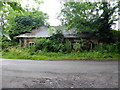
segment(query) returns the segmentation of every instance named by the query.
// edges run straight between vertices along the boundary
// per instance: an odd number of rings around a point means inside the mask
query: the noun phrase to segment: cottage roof
[[[48,37],[53,36],[51,35],[57,31],[52,31],[54,30],[51,31],[48,27],[42,26],[38,28],[31,31],[31,33],[27,33],[16,36],[18,38],[25,38],[38,37]],[[66,27],[58,26],[53,27],[51,28],[55,28],[55,30],[59,28],[60,28],[61,32],[63,33],[64,37],[69,38],[74,38],[78,37],[76,33],[75,32],[75,28],[69,29],[71,30],[66,30]]]
[[[31,33],[27,33],[16,36],[16,37],[20,38],[25,37],[29,37],[27,38],[32,37],[50,37],[48,30],[48,28],[44,26],[40,27],[31,31]]]

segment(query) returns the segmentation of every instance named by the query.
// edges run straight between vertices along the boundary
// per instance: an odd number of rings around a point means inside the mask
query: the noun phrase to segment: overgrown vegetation
[[[76,31],[79,35],[80,34],[83,32],[86,32],[94,36],[99,37],[110,37],[111,24],[112,25],[115,23],[113,22],[117,20],[116,14],[115,16],[115,12],[118,12],[119,9],[117,8],[119,7],[118,3],[120,3],[116,1],[111,3],[107,2],[76,2],[72,1],[74,2],[64,2],[64,7],[62,9],[59,17],[62,22],[63,25],[67,26],[68,29],[76,27],[77,28]]]
[[[32,51],[31,53],[31,50],[27,48],[9,47],[10,48],[8,48],[2,51],[4,52],[2,54],[4,55],[1,57],[5,58],[18,59],[44,59],[53,60],[62,59],[60,60],[65,59],[70,59],[68,60],[75,59],[79,59],[77,60],[84,59],[104,59],[102,60],[108,59],[112,59],[116,60],[114,59],[118,60],[118,58],[120,58],[119,54],[117,53],[111,52],[101,51],[103,50],[99,51],[88,51],[90,52],[86,51],[80,52],[74,52],[68,53],[64,54],[66,53],[56,52],[58,53],[54,52],[47,52],[39,50],[38,51],[33,53]]]
[[[2,21],[3,25],[2,24],[1,41],[0,46],[1,46],[3,50],[1,50],[3,59],[4,58],[8,58],[25,59],[112,59],[116,60],[120,59],[120,54],[119,56],[120,50],[119,51],[120,43],[120,31],[112,30],[110,28],[116,18],[112,18],[116,16],[114,16],[115,11],[118,7],[117,5],[113,7],[110,7],[109,3],[104,2],[94,3],[87,2],[87,3],[72,2],[68,2],[64,4],[66,6],[61,10],[63,16],[61,20],[62,20],[63,25],[65,25],[68,29],[76,27],[76,32],[79,35],[83,32],[91,34],[91,38],[94,36],[99,39],[108,36],[106,40],[106,38],[103,38],[107,41],[103,41],[100,43],[96,43],[92,42],[88,39],[79,38],[79,40],[74,41],[74,43],[69,39],[64,38],[63,34],[58,29],[56,34],[54,34],[49,38],[36,38],[35,45],[24,47],[19,47],[18,40],[13,37],[15,36],[24,33],[29,32],[33,29],[34,29],[43,25],[49,25],[46,21],[47,17],[48,18],[47,14],[34,8],[30,10],[26,9],[23,10],[23,9],[19,7],[21,11],[16,11],[15,7],[11,3],[4,3],[4,5],[1,1],[0,3],[2,6],[2,15],[4,15],[3,11],[4,12],[9,12],[3,17]],[[3,36],[3,33],[7,33],[11,38],[13,40],[8,40],[8,38]],[[99,13],[102,9],[103,12],[101,14]],[[5,20],[7,20],[7,22],[5,25]]]
[[[0,25],[1,23],[0,31],[0,35],[4,35],[5,37],[4,33],[5,33],[10,36],[11,39],[14,40],[14,37],[20,34],[26,33],[31,31],[33,29],[37,28],[41,26],[45,26],[49,24],[45,21],[48,19],[48,15],[45,13],[41,11],[37,8],[35,8],[27,9],[30,7],[22,8],[20,2],[10,2],[0,1],[0,7],[1,5],[0,12]]]
[[[21,13],[14,12],[10,13],[8,13],[10,14],[6,17],[9,18],[8,22],[9,26],[8,24],[4,31],[8,34],[9,34],[12,39],[13,39],[13,37],[18,35],[21,34],[29,32],[33,29],[35,29],[41,26],[47,25],[46,24],[46,19],[48,18],[46,13],[41,12],[43,11],[38,11],[33,9],[32,11],[28,11],[21,14]]]
[[[10,46],[10,45],[3,49],[3,58],[10,58],[31,59],[114,59],[118,60],[120,58],[119,54],[120,52],[119,48],[120,44],[120,42],[115,43],[103,44],[104,43],[94,45],[94,48],[88,50],[86,44],[87,40],[82,40],[84,39],[79,40],[79,42],[74,43],[73,46],[72,46],[70,41],[68,40],[63,39],[61,35],[57,34],[55,34],[50,38],[46,38],[36,39],[36,44],[31,46],[25,47],[14,46]],[[53,43],[54,41],[54,45]]]

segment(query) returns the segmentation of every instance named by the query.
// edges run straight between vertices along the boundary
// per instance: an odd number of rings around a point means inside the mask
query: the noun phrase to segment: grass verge
[[[87,59],[91,59],[106,60],[119,60],[120,58],[120,54],[116,53],[112,53],[111,51],[111,53],[98,51],[90,51],[78,52],[66,53],[68,54],[62,53],[46,52],[38,51],[40,52],[34,52],[34,53],[30,51],[27,49],[19,49],[11,48],[11,49],[7,51],[3,51],[2,56],[0,58],[4,58],[15,59],[35,59],[40,60],[44,59],[51,60],[76,60]]]

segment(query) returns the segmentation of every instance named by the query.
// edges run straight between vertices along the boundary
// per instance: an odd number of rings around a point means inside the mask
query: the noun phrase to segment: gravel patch
[[[118,88],[118,74],[116,73],[108,73],[104,72],[100,73],[68,73],[70,74],[66,73],[55,73],[45,72],[46,74],[50,74],[56,77],[54,78],[31,78],[17,77],[4,77],[3,75],[3,88],[22,88],[20,87],[25,88]],[[5,79],[7,78],[7,80]]]

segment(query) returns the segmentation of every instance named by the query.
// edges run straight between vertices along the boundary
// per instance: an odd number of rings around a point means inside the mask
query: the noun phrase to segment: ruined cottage
[[[103,38],[97,38],[88,34],[88,33],[83,32],[83,33],[79,35],[75,32],[76,28],[73,28],[69,30],[66,30],[66,27],[60,26],[54,26],[49,28],[45,26],[41,26],[41,27],[34,29],[29,33],[26,33],[16,36],[17,39],[19,39],[20,46],[24,46],[31,45],[35,44],[35,39],[38,38],[42,38],[43,37],[48,38],[52,36],[54,32],[55,34],[56,32],[56,30],[61,30],[62,35],[63,33],[64,39],[68,39],[72,42],[70,43],[75,43],[77,41],[81,39],[87,39],[89,41],[90,45],[91,48],[93,43],[95,43],[93,44],[99,43],[105,39]]]
[[[35,38],[43,38],[41,37],[50,38],[48,37],[53,36],[51,35],[57,31],[55,31],[56,29],[55,30],[56,27],[49,28],[45,26],[42,26],[36,29],[34,29],[30,32],[32,33],[27,33],[16,36],[17,39],[19,39],[20,46],[25,46],[35,44]],[[72,41],[75,39],[79,39],[79,36],[75,33],[75,29],[74,28],[70,30],[67,30],[66,32],[65,27],[58,27],[56,28],[61,28],[61,33],[63,33],[65,39],[68,39]]]

